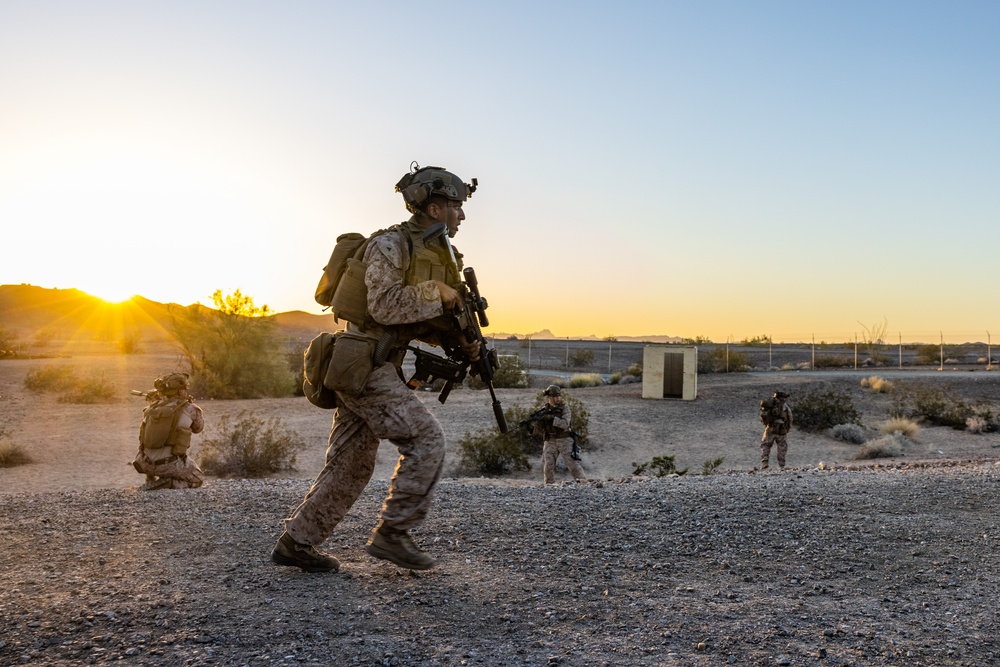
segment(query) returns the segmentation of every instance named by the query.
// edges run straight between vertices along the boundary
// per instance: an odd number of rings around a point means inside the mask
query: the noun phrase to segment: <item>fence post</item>
[[[992,370],[992,364],[991,345],[990,332],[987,330],[988,343],[987,364],[986,370]]]
[[[857,333],[855,333],[854,350],[854,370],[857,370],[858,366],[858,348]]]
[[[816,335],[812,334],[811,358],[811,370],[815,370],[816,366],[815,365],[815,336]]]
[[[901,370],[903,366],[902,357],[902,349],[901,336],[901,332],[898,332],[899,338],[899,367]]]
[[[939,344],[940,356],[939,371],[943,370],[944,355],[943,352],[943,331],[939,331],[939,337],[940,335]]]

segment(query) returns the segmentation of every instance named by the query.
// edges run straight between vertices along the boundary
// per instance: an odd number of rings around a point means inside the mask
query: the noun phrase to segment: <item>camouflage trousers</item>
[[[766,469],[769,465],[770,452],[772,445],[776,446],[776,452],[778,465],[783,468],[786,464],[786,456],[788,447],[787,438],[787,434],[779,434],[777,431],[770,428],[766,428],[760,445],[761,451],[761,467]]]
[[[442,427],[411,390],[401,382],[393,365],[388,363],[372,371],[360,395],[350,396],[339,392],[324,467],[301,503],[285,521],[285,530],[295,542],[315,546],[325,541],[357,500],[373,474],[380,440],[387,439],[396,446],[400,454],[381,513],[383,524],[399,530],[406,530],[419,526],[427,515],[444,462],[445,440]]]
[[[585,475],[578,461],[571,457],[573,442],[571,438],[560,438],[544,441],[542,456],[544,484],[554,483],[554,475],[558,457],[561,455],[570,473],[575,479],[584,480]]]
[[[201,487],[204,479],[204,474],[197,464],[189,457],[181,456],[164,462],[156,463],[150,460],[140,451],[132,463],[138,472],[145,474],[147,479],[147,485],[143,488],[152,489],[171,488],[176,489]]]

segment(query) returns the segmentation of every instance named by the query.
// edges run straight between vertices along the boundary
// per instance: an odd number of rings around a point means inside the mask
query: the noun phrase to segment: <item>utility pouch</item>
[[[190,446],[192,437],[192,432],[190,428],[178,426],[175,430],[171,443],[171,453],[175,455],[185,455]]]
[[[336,407],[336,397],[333,391],[324,386],[324,380],[328,371],[334,347],[335,337],[333,333],[323,332],[315,337],[309,344],[303,355],[303,393],[312,404],[323,409],[332,409]]]
[[[374,341],[344,332],[335,334],[335,342],[330,362],[323,384],[326,388],[352,395],[356,395],[362,391],[373,368]]]
[[[367,296],[367,287],[365,281],[367,264],[360,260],[352,258],[347,260],[345,268],[332,298],[331,306],[336,319],[343,319],[359,326],[364,326],[368,315]]]

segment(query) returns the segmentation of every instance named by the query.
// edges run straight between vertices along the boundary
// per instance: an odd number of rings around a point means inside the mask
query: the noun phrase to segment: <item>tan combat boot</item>
[[[298,567],[307,572],[319,572],[338,571],[340,566],[339,561],[334,557],[317,550],[312,546],[297,543],[284,531],[271,552],[271,561],[278,565]]]
[[[407,531],[396,530],[382,523],[373,531],[365,550],[371,555],[377,558],[387,560],[401,567],[413,570],[424,570],[432,568],[436,563],[433,557],[415,544]]]

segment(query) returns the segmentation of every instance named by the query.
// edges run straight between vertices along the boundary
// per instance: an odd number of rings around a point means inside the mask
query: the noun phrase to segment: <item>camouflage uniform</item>
[[[132,463],[137,471],[146,475],[146,482],[141,488],[145,490],[168,488],[197,488],[203,485],[204,478],[203,472],[193,460],[187,456],[187,446],[181,447],[167,445],[156,449],[145,449],[140,444],[140,449]],[[187,397],[171,396],[164,396],[150,406],[170,408],[178,406],[181,402],[185,403],[177,420],[176,427],[194,434],[201,433],[204,428],[204,420],[201,408],[190,401]]]
[[[285,532],[297,543],[317,546],[327,539],[360,495],[373,474],[380,439],[387,439],[397,446],[400,455],[381,514],[383,525],[402,531],[418,527],[427,515],[444,460],[445,442],[443,430],[437,420],[401,380],[396,368],[402,359],[402,354],[393,354],[389,361],[371,373],[362,391],[356,396],[337,391],[337,403],[324,467],[300,505],[285,522]],[[399,233],[386,233],[375,238],[365,253],[369,313],[379,325],[415,325],[404,328],[406,340],[398,340],[396,347],[401,351],[411,337],[431,343],[439,343],[442,327],[426,326],[444,315],[440,292],[436,284],[429,280],[410,285],[404,278],[410,267],[410,253]],[[364,331],[349,323],[348,332],[376,337],[382,329],[377,325]],[[413,231],[421,228],[414,217],[404,225]]]
[[[551,420],[546,419],[542,427],[544,440],[542,455],[543,467],[543,479],[545,484],[553,483],[557,459],[561,455],[571,475],[578,480],[586,479],[581,466],[571,455],[573,440],[569,433],[571,426],[571,411],[567,403],[560,403],[557,408],[561,413],[557,416],[553,415]]]
[[[761,443],[761,469],[768,469],[770,452],[772,445],[776,446],[777,461],[780,468],[784,468],[786,464],[787,444],[787,436],[792,424],[792,411],[786,402],[781,404],[781,418],[783,423],[766,424]]]

